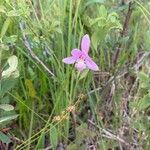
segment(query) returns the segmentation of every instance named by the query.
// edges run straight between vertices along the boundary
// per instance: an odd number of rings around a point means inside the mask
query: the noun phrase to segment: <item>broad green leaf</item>
[[[105,39],[106,34],[106,30],[101,28],[99,29],[97,30],[99,31],[96,31],[93,33],[91,38],[93,47],[97,50],[97,47],[100,42]]]
[[[2,142],[7,144],[11,142],[10,138],[2,132],[0,130],[0,141],[2,141]]]
[[[6,104],[0,104],[0,109],[2,109],[6,111],[10,111],[15,109],[14,108],[12,105]]]
[[[2,27],[1,32],[1,37],[2,39],[5,34],[9,26],[10,22],[10,18],[8,17],[5,21]]]
[[[99,15],[102,17],[106,18],[107,16],[107,11],[104,5],[101,5],[99,9]]]
[[[18,60],[16,56],[14,55],[10,57],[9,56],[8,62],[11,67],[12,70],[16,70],[16,69],[18,65]]]
[[[15,79],[6,79],[1,81],[1,86],[0,95],[2,98],[5,93],[10,91],[15,85],[17,80]]]
[[[50,130],[50,139],[51,143],[54,148],[55,149],[56,149],[58,142],[58,134],[57,129],[58,128],[54,127]]]
[[[9,116],[1,117],[0,120],[0,124],[2,124],[4,122],[12,120],[17,118],[19,115],[11,115]]]
[[[9,68],[3,71],[2,74],[2,78],[7,78],[11,76],[15,78],[19,76],[19,71],[17,70],[18,62],[18,58],[14,55],[10,57],[9,58],[8,60]]]
[[[138,108],[141,110],[143,110],[150,106],[150,99],[149,95],[147,95],[139,101]]]

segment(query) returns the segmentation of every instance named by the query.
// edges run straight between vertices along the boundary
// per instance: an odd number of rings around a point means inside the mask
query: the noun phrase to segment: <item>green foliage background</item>
[[[149,8],[150,4],[148,0],[142,1],[134,0],[130,1],[112,0],[15,0],[0,0],[0,101],[0,129],[8,127],[12,128],[9,134],[5,134],[0,130],[0,140],[4,143],[10,143],[12,137],[16,137],[22,141],[18,144],[15,140],[12,145],[16,149],[42,149],[50,144],[56,150],[61,142],[69,149],[87,149],[85,139],[90,139],[95,142],[97,148],[106,150],[110,148],[114,149],[119,147],[120,143],[122,147],[148,149],[150,146],[150,126],[149,122],[150,104],[150,53],[150,12]],[[62,63],[62,59],[70,55],[71,50],[76,47],[80,48],[80,43],[81,39],[84,34],[88,34],[91,38],[91,43],[90,56],[95,60],[101,70],[97,72],[85,71],[80,76],[72,65],[66,65]],[[79,101],[75,112],[67,113],[68,117],[62,119],[62,113],[70,106],[74,105]],[[56,122],[52,119],[56,116],[60,116],[62,120]],[[89,121],[93,120],[94,126],[91,130],[89,127]],[[112,131],[116,137],[108,135],[105,130]],[[2,71],[9,69],[10,69],[5,78]],[[126,142],[119,142],[118,136]],[[18,56],[9,63],[12,57]],[[128,130],[126,136],[124,128]]]

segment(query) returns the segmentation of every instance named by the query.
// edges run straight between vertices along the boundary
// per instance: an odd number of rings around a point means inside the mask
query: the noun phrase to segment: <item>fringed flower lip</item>
[[[88,54],[90,47],[90,39],[88,34],[87,34],[83,36],[81,43],[81,50],[80,50],[76,48],[71,51],[71,56],[69,57],[64,58],[62,61],[67,64],[75,64],[75,68],[80,71],[81,71],[87,68],[92,70],[94,71],[98,71],[99,69],[96,63],[92,60]]]

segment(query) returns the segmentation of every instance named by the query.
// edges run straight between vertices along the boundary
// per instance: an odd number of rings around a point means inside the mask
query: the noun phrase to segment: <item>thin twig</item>
[[[132,2],[129,2],[128,12],[127,13],[124,23],[123,27],[123,31],[121,33],[121,37],[122,37],[126,36],[128,31],[129,23],[131,17],[132,11]]]
[[[44,149],[45,150],[49,150],[53,148],[52,146],[49,146]]]
[[[43,66],[43,67],[50,75],[55,76],[49,69],[36,55],[33,51],[31,47],[29,42],[28,41],[27,37],[24,33],[23,31],[24,27],[23,28],[23,23],[18,24],[20,25],[20,27],[23,37],[24,44],[27,49],[32,57],[33,58],[42,66]]]
[[[121,33],[121,38],[125,37],[126,36],[127,36],[129,26],[129,22],[132,14],[132,4],[134,3],[130,2],[129,1],[128,11],[126,15],[125,20],[123,25],[123,29]],[[114,66],[116,64],[120,54],[121,48],[122,47],[121,42],[116,49],[112,59],[113,61]],[[124,3],[124,1],[121,2]]]

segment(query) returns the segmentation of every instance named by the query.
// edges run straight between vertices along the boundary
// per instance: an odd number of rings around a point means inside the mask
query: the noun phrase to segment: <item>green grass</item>
[[[126,148],[131,149],[134,145],[136,149],[148,149],[150,145],[149,139],[150,139],[149,111],[150,101],[149,80],[150,66],[149,62],[150,42],[149,26],[150,20],[150,13],[148,0],[143,2],[134,0],[131,5],[131,16],[128,16],[130,3],[121,4],[119,1],[109,0],[45,0],[19,0],[15,2],[11,0],[0,0],[0,25],[1,29],[0,38],[0,104],[8,103],[14,106],[14,110],[9,112],[0,109],[0,118],[6,116],[20,114],[18,118],[0,124],[0,132],[7,127],[13,128],[9,132],[8,137],[16,137],[20,141],[12,140],[14,149],[18,150],[25,149],[42,149],[49,147],[54,150],[58,148],[61,144],[65,146],[67,150],[86,149],[91,145],[98,149],[108,150],[109,149],[122,149]],[[90,55],[99,66],[100,71],[96,72],[89,71],[79,74],[73,65],[67,65],[62,62],[62,59],[70,55],[72,49],[77,47],[80,48],[80,42],[84,34],[89,34],[91,41]],[[7,79],[3,79],[1,70],[8,68],[7,59],[14,54],[18,57],[18,68],[20,75],[16,80],[12,75]],[[75,111],[68,111],[69,106],[75,107]],[[126,15],[129,20],[129,22],[126,21]],[[5,140],[0,137],[0,141]],[[125,30],[125,34],[121,32]],[[144,54],[144,58],[140,60]]]

